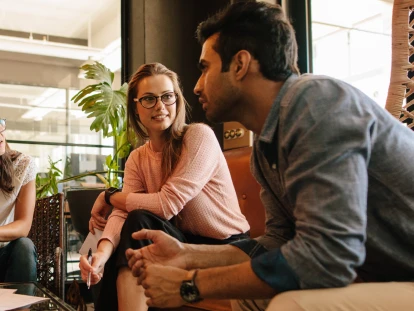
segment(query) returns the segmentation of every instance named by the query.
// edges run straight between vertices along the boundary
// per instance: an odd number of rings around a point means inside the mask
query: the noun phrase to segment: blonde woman
[[[36,281],[36,263],[37,257],[35,248],[32,241],[26,237],[30,230],[32,222],[35,204],[35,184],[36,168],[32,158],[19,152],[10,149],[6,141],[6,119],[0,119],[0,282],[21,282]]]
[[[249,225],[240,210],[228,167],[219,145],[213,132],[208,126],[201,124],[186,125],[185,121],[187,104],[183,96],[177,75],[162,64],[153,63],[141,66],[129,81],[128,102],[128,126],[133,129],[136,135],[147,140],[146,144],[133,151],[129,157],[125,169],[124,187],[121,192],[111,189],[101,194],[97,199],[92,210],[90,228],[105,228],[97,250],[90,265],[85,257],[81,258],[80,266],[83,280],[87,279],[88,273],[92,271],[91,284],[99,282],[102,276],[101,272],[105,264],[105,275],[97,308],[101,310],[147,310],[143,288],[137,285],[137,280],[131,274],[125,254],[127,248],[137,249],[149,244],[149,241],[138,241],[131,238],[132,233],[144,228],[161,230],[184,242],[203,244],[223,244],[248,237]],[[104,218],[111,206],[115,207],[107,223]],[[115,291],[119,295],[117,299],[112,295]]]

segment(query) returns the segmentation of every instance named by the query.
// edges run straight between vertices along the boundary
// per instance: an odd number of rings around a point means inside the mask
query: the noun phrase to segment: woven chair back
[[[37,267],[37,281],[57,296],[64,297],[64,260],[63,256],[64,240],[63,227],[64,221],[63,196],[62,192],[55,195],[36,200],[36,204],[34,214],[32,225],[29,235],[29,237],[33,242],[36,247],[38,256]]]
[[[414,110],[414,82],[411,78],[414,65],[410,62],[410,58],[413,58],[414,50],[414,37],[413,18],[414,14],[412,8],[414,8],[414,0],[394,0],[392,20],[392,57],[390,82],[386,104],[386,109],[395,117],[406,123],[410,128],[414,128],[414,115],[412,111]]]

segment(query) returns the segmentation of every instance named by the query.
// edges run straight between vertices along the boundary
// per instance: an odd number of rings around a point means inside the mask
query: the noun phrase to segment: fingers
[[[95,233],[93,225],[93,221],[92,217],[89,221],[89,230],[91,233],[95,235]]]
[[[148,289],[149,286],[148,285],[146,281],[145,283],[146,274],[146,270],[144,269],[140,269],[140,272],[138,276],[137,274],[137,283],[138,285],[142,285],[144,289]]]
[[[135,240],[149,239],[151,240],[156,239],[164,235],[168,235],[162,231],[158,230],[156,230],[142,229],[142,230],[132,233],[132,238],[137,239]]]
[[[81,278],[86,282],[89,274],[90,272],[91,278],[91,284],[93,285],[97,283],[102,279],[103,275],[102,271],[102,267],[104,263],[100,257],[94,254],[92,258],[92,266],[88,261],[86,255],[81,255],[80,260],[79,266],[81,273]]]
[[[127,249],[126,254],[126,256],[128,260],[128,265],[132,272],[133,276],[137,277],[141,274],[141,270],[144,265],[144,262],[141,254],[139,250],[137,250]]]
[[[130,248],[126,250],[125,254],[128,261],[134,256],[134,250]]]
[[[93,269],[92,267],[87,260],[85,256],[81,256],[80,258],[79,267],[81,272],[81,276],[84,281],[86,281],[88,274],[89,273],[93,271]]]
[[[154,306],[153,302],[151,298],[147,299],[146,303],[148,307],[150,307]],[[146,294],[148,293],[144,292],[145,295],[148,295]]]
[[[89,263],[86,257],[86,255],[85,257],[84,255],[80,257],[79,267],[81,270],[81,271],[85,270],[87,272],[92,271],[93,269],[91,265]]]
[[[90,279],[91,285],[94,285],[98,283],[102,279],[103,275],[102,273],[91,273],[91,277]],[[87,282],[88,274],[89,273],[81,273],[81,277],[83,281]]]
[[[143,258],[142,254],[141,253],[140,249],[134,250],[130,248],[126,250],[125,254],[128,261],[128,264],[132,266],[137,260],[142,260]]]
[[[104,228],[107,222],[103,217],[99,215],[96,215],[93,213],[92,212],[90,222],[93,222],[95,228],[102,229]]]
[[[89,225],[90,229],[88,229],[92,232],[91,226],[95,227],[96,228],[103,229],[106,224],[107,220],[105,218],[107,212],[109,207],[106,203],[104,199],[104,192],[102,192],[98,197],[95,202],[92,208],[91,215],[91,219]],[[92,222],[93,224],[90,223]]]
[[[145,296],[149,299],[146,302],[148,306],[151,306],[163,308],[168,308],[181,306],[184,302],[179,294],[177,290],[188,271],[180,269],[156,265],[149,265],[142,269],[140,276],[137,279],[137,283],[143,287]]]
[[[94,229],[96,228],[100,230],[104,230],[105,226],[107,221],[105,220],[97,221],[96,218],[92,217],[91,218],[89,221],[89,231],[93,234],[95,234],[95,230]]]

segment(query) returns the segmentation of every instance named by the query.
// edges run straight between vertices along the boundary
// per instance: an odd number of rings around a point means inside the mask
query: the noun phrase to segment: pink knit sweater
[[[145,209],[165,219],[169,219],[178,214],[178,228],[184,232],[219,239],[225,239],[233,235],[243,233],[249,230],[249,224],[240,210],[236,194],[226,162],[217,140],[212,130],[204,124],[192,124],[188,129],[183,140],[183,146],[181,156],[173,173],[163,186],[161,182],[161,152],[154,152],[147,143],[133,151],[126,162],[124,183],[122,192],[129,193],[126,200],[126,209],[130,211],[137,209]],[[119,243],[120,233],[128,212],[118,209],[114,209],[108,221],[101,239],[109,239],[116,248]]]

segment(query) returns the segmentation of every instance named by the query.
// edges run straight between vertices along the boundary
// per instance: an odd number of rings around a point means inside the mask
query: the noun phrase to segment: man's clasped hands
[[[188,272],[186,260],[184,254],[184,244],[161,231],[144,229],[131,234],[133,238],[139,240],[148,239],[154,243],[142,248],[134,250],[129,248],[126,252],[126,256],[128,260],[128,264],[134,276],[137,277],[137,283],[145,289],[145,295],[148,299],[147,303],[149,306],[154,305],[162,305],[166,307],[171,307],[178,306],[183,304],[179,291],[182,280],[186,280]]]

